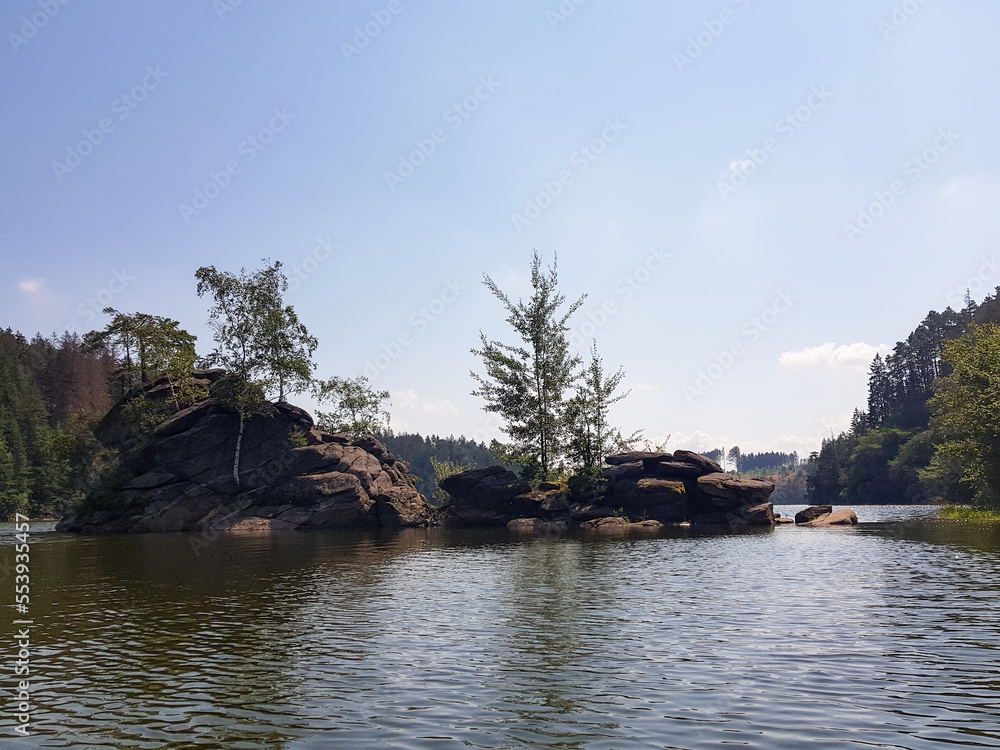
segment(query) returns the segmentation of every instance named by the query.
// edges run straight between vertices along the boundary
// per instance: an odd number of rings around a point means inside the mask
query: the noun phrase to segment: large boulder
[[[695,479],[707,473],[703,468],[689,463],[669,461],[667,462],[661,462],[655,465],[654,470],[656,475],[672,479]]]
[[[815,527],[842,526],[853,526],[858,524],[858,520],[855,511],[848,509],[843,509],[823,514],[809,521],[799,524],[800,526]]]
[[[722,470],[718,463],[700,454],[684,450],[678,450],[673,453],[672,461],[688,464],[702,469],[704,474],[715,473],[721,473]]]
[[[205,389],[201,400],[181,410],[164,407],[168,415],[153,429],[140,430],[127,421],[123,403],[112,409],[96,431],[107,448],[119,453],[118,469],[93,486],[82,508],[63,519],[56,527],[61,531],[95,534],[241,529],[290,529],[428,525],[433,519],[433,509],[414,487],[413,480],[380,441],[370,436],[356,440],[315,430],[308,412],[286,403],[264,403],[243,424],[237,463],[237,444],[240,434],[240,418],[215,395],[221,379],[220,371],[202,371],[192,380]],[[159,380],[138,393],[129,394],[124,403],[140,395],[168,404],[163,385]]]
[[[727,515],[727,521],[731,527],[754,526],[763,526],[774,525],[776,520],[774,515],[773,506],[769,501],[752,507],[741,506],[731,511]]]
[[[451,516],[463,524],[473,526],[505,526],[510,520],[533,515],[544,500],[539,496],[530,497],[531,489],[530,484],[502,466],[493,466],[470,470],[447,477],[439,485],[451,498],[448,509]]]
[[[796,524],[805,524],[821,516],[830,514],[833,510],[832,505],[819,505],[807,507],[803,510],[796,513],[794,520]]]
[[[630,477],[635,477],[640,476],[646,473],[643,462],[638,460],[613,465],[603,472],[603,477],[609,481],[613,482]]]
[[[690,514],[686,488],[683,482],[656,477],[644,477],[635,479],[626,479],[616,482],[613,487],[613,493],[609,500],[610,504],[621,508],[630,518],[646,518],[668,523],[680,522],[688,519]]]
[[[605,463],[613,466],[621,464],[637,462],[651,462],[668,461],[672,459],[672,454],[665,452],[633,451],[623,453],[609,456],[605,459]]]
[[[722,509],[731,510],[739,506],[756,505],[767,501],[774,488],[774,484],[770,481],[748,478],[739,478],[723,473],[712,473],[698,477],[696,484],[701,493],[708,496],[713,505]]]

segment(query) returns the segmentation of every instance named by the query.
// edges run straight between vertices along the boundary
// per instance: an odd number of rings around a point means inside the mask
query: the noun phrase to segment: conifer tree
[[[504,431],[509,439],[506,443],[496,443],[495,449],[510,463],[537,467],[543,476],[548,474],[564,448],[564,421],[567,404],[566,393],[573,384],[581,359],[570,351],[568,339],[568,319],[582,305],[585,295],[562,309],[567,299],[558,289],[556,261],[546,270],[542,268],[542,257],[534,250],[531,263],[532,296],[526,301],[513,302],[487,274],[483,283],[501,303],[508,314],[507,321],[521,340],[518,346],[489,339],[480,331],[481,348],[471,351],[483,359],[485,374],[471,373],[479,387],[471,393],[485,400],[484,410],[496,413],[505,419]]]

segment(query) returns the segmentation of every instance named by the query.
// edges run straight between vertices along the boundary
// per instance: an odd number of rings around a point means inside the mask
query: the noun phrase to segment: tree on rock
[[[333,376],[327,380],[316,383],[313,391],[316,399],[321,402],[330,402],[333,408],[330,412],[317,411],[317,425],[320,429],[334,433],[345,433],[352,437],[358,437],[370,434],[377,435],[387,432],[389,428],[389,414],[382,404],[390,395],[388,391],[376,391],[369,385],[366,377],[362,376],[352,379]]]
[[[226,368],[228,380],[223,389],[227,403],[239,414],[240,419],[233,473],[235,484],[239,484],[239,459],[245,422],[265,399],[265,392],[277,390],[278,400],[283,400],[287,392],[301,392],[310,385],[313,365],[310,359],[318,343],[299,321],[291,306],[284,306],[282,295],[289,287],[279,261],[251,273],[242,268],[238,274],[219,271],[213,266],[199,268],[196,273],[198,296],[210,294],[214,302],[209,312],[209,325],[213,329],[216,347],[204,360],[206,364]]]
[[[172,388],[174,383],[187,377],[193,369],[197,356],[195,350],[196,337],[180,327],[179,322],[168,318],[138,312],[128,315],[108,306],[102,312],[112,316],[111,322],[102,330],[89,332],[84,337],[84,346],[91,351],[106,350],[116,363],[115,377],[123,394],[163,376],[168,378]]]
[[[606,456],[633,450],[642,439],[640,430],[625,438],[619,429],[612,428],[609,421],[609,410],[611,405],[624,399],[630,392],[614,394],[625,375],[623,368],[613,373],[606,373],[595,342],[591,348],[591,360],[582,375],[582,380],[575,395],[568,401],[566,413],[567,451],[569,458],[582,468],[589,469],[602,466]]]
[[[480,331],[481,349],[471,351],[483,359],[485,374],[470,373],[480,386],[471,394],[485,399],[484,411],[498,413],[507,423],[502,429],[509,438],[507,444],[497,443],[495,449],[508,462],[526,465],[536,464],[542,475],[548,474],[564,447],[564,419],[567,406],[566,393],[577,377],[575,372],[582,359],[570,352],[567,320],[583,303],[584,295],[561,311],[566,299],[557,289],[556,263],[543,271],[541,255],[534,251],[531,264],[531,282],[533,293],[528,301],[513,302],[487,274],[483,283],[503,305],[508,314],[507,321],[521,339],[522,345],[516,346],[489,339]]]

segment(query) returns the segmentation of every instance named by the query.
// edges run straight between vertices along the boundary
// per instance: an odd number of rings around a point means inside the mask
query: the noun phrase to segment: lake
[[[0,525],[3,672],[0,682],[3,748],[437,748],[587,748],[904,748],[1000,747],[1000,526],[935,520],[933,507],[859,507],[859,528],[795,529],[712,535],[674,528],[640,536],[521,537],[499,531],[408,530],[397,533],[329,532],[226,536],[214,540],[185,535],[84,538],[52,533],[52,524],[34,524],[31,540],[31,737],[14,735],[16,630],[13,621],[13,526]]]

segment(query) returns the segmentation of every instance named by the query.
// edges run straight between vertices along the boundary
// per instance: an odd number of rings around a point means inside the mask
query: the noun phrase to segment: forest
[[[962,310],[931,311],[922,322],[884,358],[877,354],[870,368],[867,409],[856,409],[849,429],[827,440],[808,459],[807,499],[814,504],[906,504],[929,503],[973,504],[993,508],[1000,507],[1000,303],[1000,288],[978,305],[967,296]]]

